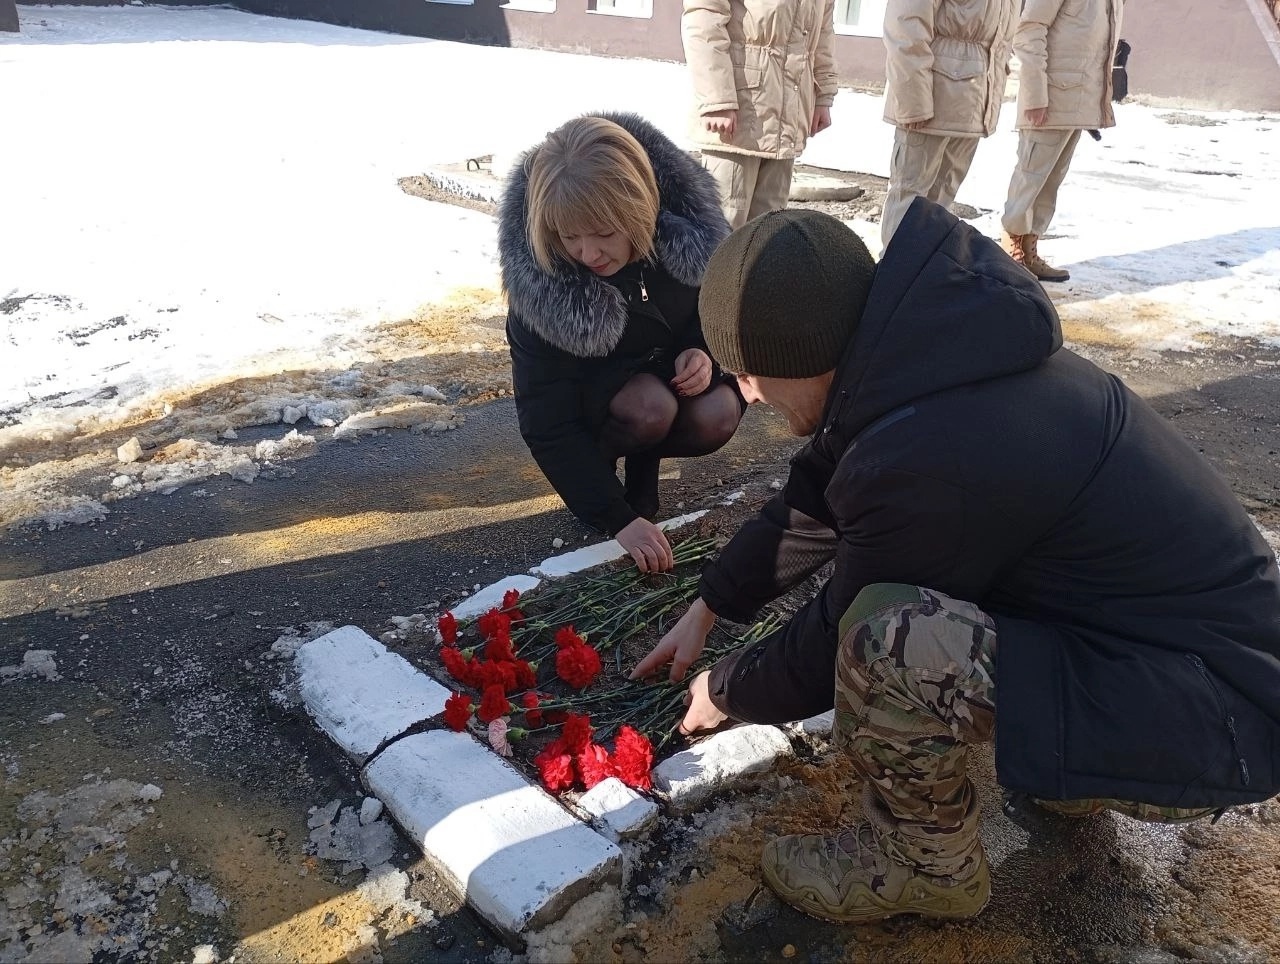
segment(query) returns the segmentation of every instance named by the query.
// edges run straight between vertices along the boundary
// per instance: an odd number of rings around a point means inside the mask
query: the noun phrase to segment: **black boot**
[[[649,451],[626,456],[624,462],[625,479],[624,484],[624,493],[626,501],[637,514],[650,521],[656,521],[659,509],[659,485],[660,458]]]

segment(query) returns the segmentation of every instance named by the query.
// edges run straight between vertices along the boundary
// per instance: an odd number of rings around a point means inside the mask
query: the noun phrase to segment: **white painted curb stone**
[[[504,594],[511,589],[524,593],[538,586],[542,580],[530,576],[517,574],[506,577],[485,587],[448,610],[459,620],[483,614],[492,608],[501,606]]]
[[[616,540],[609,540],[550,557],[529,570],[532,575],[548,578],[561,578],[623,557],[627,553]],[[699,510],[665,520],[657,525],[664,531],[675,529],[701,518],[709,510]]]
[[[320,728],[355,761],[360,764],[386,740],[401,733],[414,724],[440,714],[451,692],[358,628],[345,625],[301,646],[295,657],[302,700]]]
[[[791,740],[780,729],[771,725],[744,725],[718,733],[663,761],[654,768],[652,775],[655,790],[664,796],[675,813],[683,814],[697,809],[719,791],[731,785],[739,776],[770,769],[777,757],[792,754]]]
[[[834,722],[834,709],[801,721],[788,724],[788,731],[801,735],[828,738],[832,735]]]
[[[558,920],[574,903],[606,884],[621,885],[622,864],[620,848],[585,825],[501,758],[466,734],[437,730],[405,737],[388,747],[363,771],[366,784],[419,846],[427,859],[474,909],[500,931],[518,940],[523,932]]]
[[[658,806],[615,777],[609,777],[581,796],[576,805],[587,814],[596,828],[611,840],[631,839],[645,833],[658,819]]]

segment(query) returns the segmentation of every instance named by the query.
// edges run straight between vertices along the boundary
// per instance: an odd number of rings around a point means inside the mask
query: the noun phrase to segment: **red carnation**
[[[451,611],[446,611],[437,619],[437,627],[443,643],[450,646],[455,643],[457,635],[457,621]]]
[[[602,781],[615,775],[615,769],[605,748],[597,744],[592,743],[587,745],[583,750],[576,754],[575,761],[584,786],[589,790]]]
[[[491,640],[496,636],[509,635],[511,621],[511,617],[501,612],[497,607],[493,607],[477,619],[477,626],[481,635],[485,638]]]
[[[522,704],[526,721],[530,727],[540,727],[542,724],[542,712],[538,710],[539,702],[539,697],[537,693],[531,691],[525,693],[522,698]]]
[[[520,594],[519,590],[513,588],[507,590],[504,594],[502,604],[502,610],[508,610],[516,606],[520,598]]]
[[[573,759],[560,738],[550,744],[534,757],[534,763],[538,768],[543,784],[548,791],[553,793],[571,787],[574,781]]]
[[[446,700],[444,714],[445,723],[454,731],[461,731],[465,729],[470,718],[472,700],[471,696],[455,692]]]
[[[580,642],[560,649],[556,655],[556,665],[557,675],[570,685],[577,689],[585,688],[598,676],[602,668],[601,659],[595,649]]]
[[[477,712],[477,716],[483,723],[487,724],[498,718],[506,715],[510,712],[511,708],[505,692],[501,685],[488,685],[484,690],[480,706]]]
[[[517,686],[521,688],[531,688],[537,684],[536,673],[532,665],[527,661],[517,659],[511,664],[515,670]]]
[[[510,630],[498,632],[489,637],[485,650],[485,655],[488,659],[498,661],[511,660],[515,658],[509,631]]]
[[[653,751],[650,741],[642,734],[628,725],[623,725],[619,730],[615,743],[615,750],[611,761],[617,775],[626,784],[636,789],[648,790],[652,788],[651,770],[653,761]]]
[[[457,648],[448,646],[441,649],[441,658],[444,666],[451,676],[459,682],[468,685],[474,685],[473,668],[471,663]]]
[[[591,725],[589,716],[570,712],[565,715],[561,739],[564,741],[568,751],[575,754],[585,749],[589,743],[593,729]]]
[[[576,632],[572,625],[567,625],[560,628],[556,633],[554,639],[556,645],[558,649],[562,649],[571,646],[584,643],[584,641]]]

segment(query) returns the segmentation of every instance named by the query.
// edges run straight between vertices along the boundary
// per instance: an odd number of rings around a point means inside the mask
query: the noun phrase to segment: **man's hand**
[[[707,637],[716,620],[715,615],[699,597],[670,631],[666,633],[652,651],[640,661],[630,675],[631,680],[649,676],[667,663],[671,664],[669,678],[673,683],[681,680],[690,666],[701,655]]]
[[[1041,108],[1027,109],[1024,114],[1027,123],[1036,128],[1042,127],[1047,122],[1048,110],[1047,106]]]
[[[714,134],[719,134],[722,140],[727,140],[733,137],[736,130],[737,118],[738,113],[736,109],[728,109],[724,110],[714,111],[702,115],[702,122],[707,131]]]
[[[811,122],[810,136],[816,135],[831,126],[832,120],[829,106],[817,106],[814,111]]]
[[[705,391],[710,384],[712,373],[712,363],[710,357],[699,348],[690,348],[681,352],[675,360],[675,377],[668,383],[676,395],[687,397],[697,396]]]
[[[615,538],[634,560],[643,573],[670,571],[674,566],[673,553],[668,540],[660,528],[642,517],[637,517],[617,534]]]
[[[915,131],[922,130],[932,122],[933,118],[931,117],[927,118],[904,125],[903,128],[909,131]]]
[[[709,671],[702,671],[691,681],[686,698],[687,709],[679,728],[680,733],[686,736],[692,735],[701,730],[715,729],[729,717],[716,708],[709,695]]]

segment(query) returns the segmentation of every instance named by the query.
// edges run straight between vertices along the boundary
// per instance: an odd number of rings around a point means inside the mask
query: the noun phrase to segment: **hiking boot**
[[[1002,247],[1010,256],[1014,261],[1025,268],[1026,266],[1026,257],[1023,242],[1024,235],[1014,235],[1007,232],[1002,233]]]
[[[815,834],[783,836],[767,843],[762,853],[761,865],[765,881],[782,900],[811,916],[839,923],[859,924],[879,921],[899,914],[917,914],[931,918],[954,919],[973,917],[983,909],[990,895],[989,867],[980,846],[976,851],[976,866],[962,879],[932,875],[893,856],[886,850],[883,830],[867,820],[830,838]]]
[[[1059,282],[1069,280],[1070,276],[1069,271],[1055,267],[1044,260],[1038,253],[1038,235],[1029,234],[1022,237],[1022,247],[1024,254],[1024,266],[1041,281]]]

